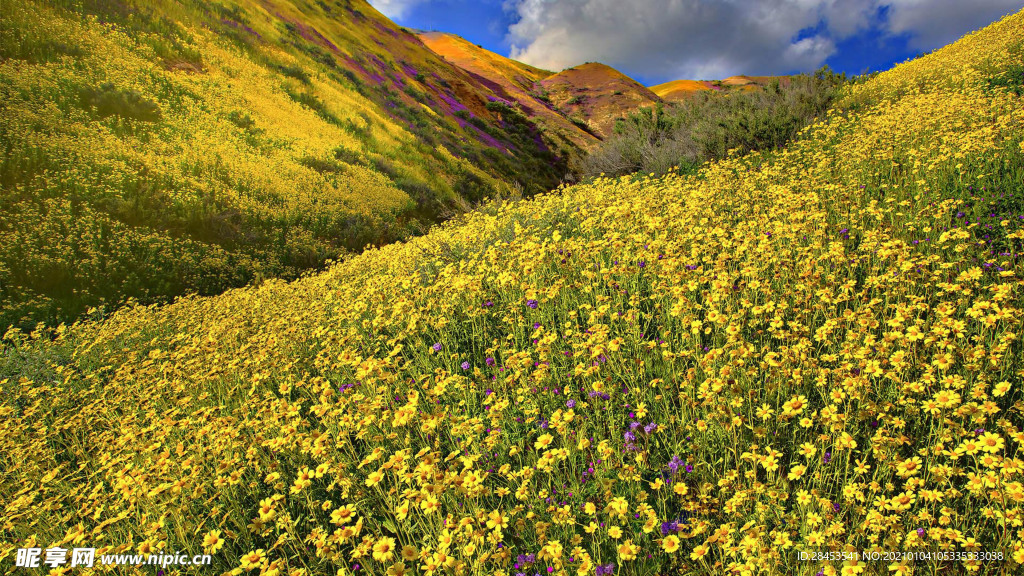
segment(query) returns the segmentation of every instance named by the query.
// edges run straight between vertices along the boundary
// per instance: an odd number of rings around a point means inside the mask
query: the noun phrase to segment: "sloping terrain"
[[[506,58],[482,48],[456,35],[438,32],[425,32],[419,34],[420,39],[432,50],[489,86],[502,102],[516,107],[521,113],[539,126],[544,137],[555,147],[562,141],[569,141],[577,148],[585,150],[597,143],[597,137],[569,120],[567,116],[556,110],[554,104],[544,95],[541,80],[553,76],[552,72],[546,71]]]
[[[650,87],[650,90],[665,101],[674,101],[683,99],[691,95],[696,92],[704,91],[713,89],[711,81],[685,80],[675,80]]]
[[[484,78],[493,81],[500,80],[501,88],[505,88],[504,84],[510,84],[529,91],[540,80],[555,74],[550,71],[540,69],[527,64],[506,58],[472,43],[457,35],[448,33],[432,31],[418,33],[418,37],[433,51],[465,70],[470,70]]]
[[[748,86],[752,85],[757,86],[766,84],[777,78],[772,76],[760,76],[736,75],[721,80],[721,84],[725,86]]]
[[[1024,482],[1020,256],[1024,238],[1024,13],[1018,13],[944,48],[848,88],[838,108],[787,148],[708,163],[698,174],[597,180],[520,202],[493,204],[420,237],[372,250],[296,282],[271,281],[210,298],[189,297],[167,306],[123,309],[103,323],[85,323],[39,338],[10,332],[0,353],[0,500],[0,561],[11,562],[16,547],[96,543],[102,553],[159,549],[211,552],[216,572],[276,574],[556,574],[861,573],[1014,574],[1024,565]],[[955,561],[799,559],[798,552],[956,551]],[[990,553],[984,562],[960,553]]]
[[[597,137],[602,138],[610,134],[617,119],[640,107],[660,102],[659,97],[647,88],[620,72],[606,65],[598,63],[586,63],[544,78],[539,83],[546,96],[562,113]]]
[[[0,327],[73,319],[90,306],[119,304],[129,298],[161,302],[185,293],[212,294],[267,277],[293,278],[347,252],[409,236],[487,196],[518,188],[529,194],[551,190],[565,174],[572,142],[549,147],[530,118],[517,117],[514,124],[487,104],[497,98],[490,85],[447,62],[361,0],[329,3],[281,0],[205,2],[185,1],[85,0],[73,3],[32,0],[5,4],[0,29],[0,90],[2,97],[0,188]]]
[[[720,80],[676,80],[653,86],[649,89],[666,102],[681,101],[699,92],[712,90],[727,94],[734,91],[751,91],[764,87],[777,80],[785,84],[789,79],[784,76],[779,77],[773,76],[753,76],[739,75]]]

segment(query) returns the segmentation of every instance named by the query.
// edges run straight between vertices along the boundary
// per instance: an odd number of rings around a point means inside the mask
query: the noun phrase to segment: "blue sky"
[[[404,27],[455,33],[494,52],[556,71],[592,60],[609,64],[647,85],[680,78],[718,79],[737,74],[765,75],[810,72],[825,64],[838,71],[856,74],[868,70],[880,70],[944,45],[1003,16],[1024,9],[1024,0],[369,0],[372,5]]]

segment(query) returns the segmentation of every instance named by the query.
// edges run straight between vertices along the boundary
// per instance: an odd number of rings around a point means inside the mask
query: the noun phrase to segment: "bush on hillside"
[[[844,74],[835,74],[826,67],[813,74],[791,77],[785,82],[775,80],[760,90],[722,94],[711,91],[701,92],[681,103],[642,108],[617,121],[613,135],[577,164],[576,171],[585,178],[604,173],[608,175],[622,175],[640,171],[663,174],[673,167],[694,167],[706,161],[724,158],[731,148],[746,152],[783,146],[801,129],[826,112],[846,78]]]
[[[112,116],[151,122],[161,119],[161,112],[158,104],[147,99],[135,90],[122,90],[109,83],[104,83],[99,88],[82,90],[81,97],[83,107],[93,110],[100,118],[106,118]]]

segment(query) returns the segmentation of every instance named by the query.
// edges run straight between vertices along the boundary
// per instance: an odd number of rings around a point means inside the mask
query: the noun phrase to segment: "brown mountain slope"
[[[641,106],[662,102],[658,95],[610,66],[598,63],[587,63],[563,71],[540,81],[540,85],[547,91],[549,100],[577,123],[586,125],[592,133],[602,138],[611,134],[616,119]]]
[[[730,86],[757,85],[764,85],[778,77],[770,76],[759,76],[737,75],[726,78],[721,81],[722,85]]]
[[[487,86],[500,99],[506,102],[518,104],[519,110],[539,127],[549,145],[560,149],[563,140],[585,150],[598,142],[594,135],[570,121],[567,117],[556,111],[554,105],[544,99],[539,91],[541,81],[555,74],[499,55],[474,44],[456,35],[442,32],[422,32],[418,36],[425,45],[446,60],[462,69],[478,82]]]
[[[712,83],[708,81],[688,80],[676,80],[650,87],[650,90],[666,101],[673,101],[680,100],[702,91],[713,90]]]
[[[419,33],[418,37],[429,48],[449,61],[464,69],[479,73],[488,72],[484,77],[502,77],[523,88],[532,89],[534,83],[555,73],[540,69],[521,62],[506,58],[472,43],[461,37],[450,33],[432,31]]]
[[[787,76],[759,76],[737,75],[720,80],[676,80],[650,87],[653,92],[667,102],[677,102],[704,91],[713,90],[723,93],[757,90],[776,80],[785,83],[789,81]]]

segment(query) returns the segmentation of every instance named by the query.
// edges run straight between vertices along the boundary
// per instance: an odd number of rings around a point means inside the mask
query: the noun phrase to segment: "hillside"
[[[780,77],[766,76],[759,76],[737,75],[723,79],[720,83],[724,86],[743,87],[754,87],[766,85],[773,80]]]
[[[596,137],[571,121],[544,96],[541,81],[555,74],[498,55],[455,35],[438,32],[424,32],[418,35],[427,47],[490,87],[503,101],[514,104],[522,114],[541,127],[541,132],[546,138],[568,141],[581,150],[585,150],[597,143]]]
[[[362,247],[408,237],[486,197],[521,188],[527,195],[552,189],[565,175],[573,143],[546,144],[534,121],[487,107],[497,96],[489,84],[444,60],[361,0],[328,3],[282,0],[200,3],[188,1],[84,0],[73,4],[35,0],[5,6],[0,29],[0,73],[4,126],[0,133],[0,333],[9,324],[31,327],[38,321],[72,320],[92,305],[116,305],[130,298],[153,303],[191,292],[213,294],[268,277],[291,278]]]
[[[665,101],[671,101],[680,100],[689,96],[696,92],[705,91],[714,89],[713,84],[709,81],[687,80],[675,80],[650,87],[650,90]]]
[[[86,322],[35,336],[11,331],[0,349],[0,500],[4,501],[0,562],[11,563],[17,547],[95,545],[99,554],[160,550],[212,553],[212,573],[313,575],[358,574],[588,575],[823,574],[1019,574],[1024,563],[1024,405],[1020,257],[1024,249],[1024,22],[1022,11],[930,54],[848,87],[837,108],[786,148],[706,163],[697,174],[602,179],[516,202],[490,203],[423,236],[370,250],[294,282],[274,280],[207,298],[189,297],[165,306],[123,308],[104,322]],[[797,553],[935,551],[958,554],[957,561],[800,560]]]
[[[548,98],[561,112],[600,139],[610,134],[617,119],[642,106],[648,106],[660,101],[657,95],[631,78],[606,65],[598,63],[586,63],[544,78],[539,83]]]
[[[760,76],[752,76],[740,75],[726,78],[722,80],[675,80],[650,87],[650,90],[663,100],[667,102],[676,102],[684,100],[696,93],[711,90],[727,94],[734,91],[747,91],[756,90],[769,84],[775,80],[785,83],[788,77]]]
[[[462,69],[470,71],[489,81],[499,84],[501,89],[507,89],[506,83],[524,90],[531,90],[538,81],[555,74],[499,55],[454,34],[432,31],[416,34],[427,47]]]

